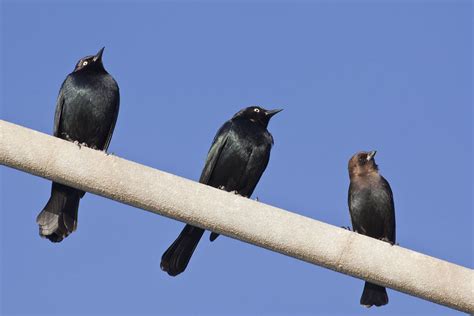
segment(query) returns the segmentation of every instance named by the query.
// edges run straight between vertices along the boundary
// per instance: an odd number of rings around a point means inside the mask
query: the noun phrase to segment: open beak
[[[277,109],[273,110],[266,110],[265,113],[268,118],[270,118],[276,114],[282,111],[284,109]]]
[[[367,161],[369,161],[373,159],[376,154],[376,152],[378,151],[374,150],[370,152],[369,152],[367,156]]]
[[[97,61],[102,61],[102,58],[103,52],[105,48],[104,46],[103,48],[101,48],[98,52],[94,57],[93,59],[95,63]]]

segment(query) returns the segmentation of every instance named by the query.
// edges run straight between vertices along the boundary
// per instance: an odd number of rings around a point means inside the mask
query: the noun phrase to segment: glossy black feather
[[[263,114],[265,110],[254,106],[241,111],[223,125],[217,133],[210,149],[200,178],[200,182],[217,188],[221,188],[227,191],[234,191],[243,196],[250,197],[254,190],[268,163],[273,142],[273,138],[266,128],[271,115],[261,121],[252,118],[253,112]],[[184,271],[204,231],[203,229],[187,225],[175,241],[162,256],[161,268],[170,275],[174,276]],[[217,238],[218,234],[211,233],[211,241]],[[256,109],[263,112],[255,112]]]
[[[95,56],[89,56],[80,60],[74,72],[68,75],[62,85],[58,95],[54,123],[53,135],[69,141],[74,141],[92,148],[106,151],[109,145],[118,115],[119,107],[119,88],[112,76],[107,73],[102,64],[101,58],[103,49]],[[53,182],[51,196],[44,208],[37,217],[37,222],[39,226],[40,235],[54,242],[58,242],[66,237],[76,229],[79,200],[84,196],[85,192]],[[83,62],[87,62],[87,66],[84,66]]]

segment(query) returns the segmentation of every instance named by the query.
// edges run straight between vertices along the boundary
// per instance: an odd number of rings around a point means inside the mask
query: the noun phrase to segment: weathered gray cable
[[[229,193],[111,155],[75,145],[57,138],[4,121],[0,120],[0,163],[32,174],[65,184],[140,208],[223,234],[271,250],[362,279],[465,312],[474,313],[474,274],[473,270],[364,236],[293,213]]]

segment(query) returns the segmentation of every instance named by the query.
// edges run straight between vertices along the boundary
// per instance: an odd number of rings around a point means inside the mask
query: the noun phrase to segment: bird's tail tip
[[[388,304],[388,296],[386,290],[386,288],[369,282],[365,282],[364,289],[360,300],[360,304],[368,308],[372,306],[378,306],[376,307],[382,306]]]
[[[161,270],[165,272],[170,276],[176,276],[184,271],[185,268],[180,269],[177,267],[175,267],[171,266],[170,261],[165,259],[163,256],[160,265]]]
[[[36,219],[36,221],[39,227],[39,235],[44,238],[46,238],[52,242],[60,242],[74,231],[76,230],[77,224],[77,216],[80,197],[77,195],[69,196],[53,190],[50,198],[44,208],[39,214]]]
[[[60,219],[60,215],[49,212],[47,208],[44,208],[37,217],[36,221],[39,227],[39,235],[43,238],[45,238],[55,243],[60,242],[69,235],[70,232],[67,229],[62,223]]]
[[[187,224],[178,237],[168,249],[163,254],[160,265],[161,269],[166,272],[171,276],[176,276],[181,273],[184,272],[200,239],[202,237],[204,230]]]

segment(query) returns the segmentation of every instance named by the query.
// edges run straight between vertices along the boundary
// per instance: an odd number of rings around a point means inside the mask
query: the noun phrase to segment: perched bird
[[[218,130],[210,149],[199,182],[247,197],[251,196],[268,163],[273,142],[273,138],[267,129],[271,117],[282,110],[267,110],[256,106],[244,108],[237,113]],[[189,225],[186,225],[178,237],[162,256],[161,269],[167,272],[170,276],[175,276],[184,271],[204,231],[203,229]],[[219,234],[211,233],[212,242]]]
[[[375,162],[374,158],[376,151],[369,152],[360,152],[355,154],[349,161],[348,165],[350,180],[348,199],[349,208],[353,229],[355,232],[388,242],[393,245],[395,242],[395,219],[393,195],[389,184],[386,179],[379,174],[378,167]],[[381,286],[366,282],[364,288],[359,304],[369,307],[373,305],[378,306],[386,305],[388,302],[388,296],[385,288]]]
[[[102,55],[105,48],[101,48],[96,55],[84,57],[78,61],[73,72],[68,75],[61,86],[57,100],[54,123],[54,136],[92,148],[106,151],[110,142],[119,111],[119,88],[115,80],[105,69],[102,62]],[[47,238],[53,242],[60,242],[76,229],[79,201],[84,196],[85,192],[57,183],[53,181],[50,199],[37,217],[40,236]]]

